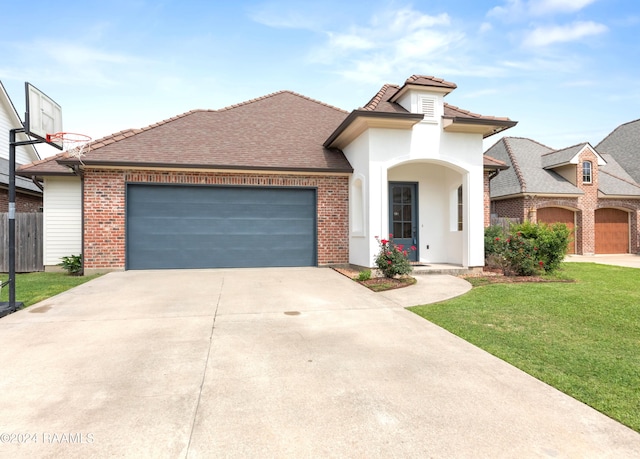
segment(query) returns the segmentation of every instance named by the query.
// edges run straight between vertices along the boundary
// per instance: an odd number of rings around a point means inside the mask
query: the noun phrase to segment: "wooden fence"
[[[513,218],[499,217],[491,215],[491,225],[494,226],[501,226],[504,230],[508,231],[511,225],[513,224],[517,224],[521,223],[521,219]]]
[[[27,272],[44,271],[43,258],[43,213],[16,213],[16,272],[21,273]],[[0,213],[0,272],[5,273],[9,272],[8,247],[9,249],[8,222],[8,213]]]

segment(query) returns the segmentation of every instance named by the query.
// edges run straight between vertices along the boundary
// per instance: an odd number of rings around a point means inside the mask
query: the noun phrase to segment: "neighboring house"
[[[457,86],[434,77],[412,76],[403,86],[385,85],[366,106],[350,113],[286,90],[219,110],[194,110],[145,128],[120,132],[92,143],[89,152],[79,159],[65,153],[21,168],[20,175],[41,178],[45,184],[45,265],[55,265],[61,256],[82,249],[86,271],[137,269],[270,266],[306,266],[344,264],[371,266],[378,247],[375,238],[393,233],[397,241],[417,248],[412,254],[416,261],[478,267],[484,265],[483,230],[488,203],[484,201],[490,176],[506,165],[483,158],[482,139],[516,124],[508,119],[482,116],[445,104],[443,98]]]
[[[22,128],[22,122],[1,81],[0,83],[0,213],[8,212],[9,165],[9,130]],[[40,185],[28,178],[16,176],[16,212],[36,212],[42,209],[42,191]],[[39,156],[33,145],[16,146],[16,165],[27,164],[39,160]],[[17,140],[27,140],[26,136],[19,134]]]
[[[532,140],[524,138],[505,137],[488,149],[486,154],[507,164],[510,168],[503,171],[491,181],[492,214],[522,221],[553,223],[558,222],[565,223],[574,233],[574,240],[569,249],[569,253],[592,254],[637,253],[639,249],[638,218],[640,211],[640,185],[603,147],[593,148],[588,142],[559,150],[555,150]]]

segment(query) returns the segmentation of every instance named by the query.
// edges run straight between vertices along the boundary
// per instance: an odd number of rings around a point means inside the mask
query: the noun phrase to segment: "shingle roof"
[[[69,167],[59,164],[57,160],[66,159],[69,157],[68,152],[63,152],[56,155],[25,165],[19,167],[16,172],[18,175],[25,176],[35,176],[42,177],[40,176],[65,175],[73,175],[73,171]]]
[[[504,137],[487,150],[485,154],[505,162],[510,168],[502,172],[491,181],[491,197],[500,197],[523,193],[556,194],[564,194],[579,195],[584,193],[554,171],[542,169],[542,156],[554,150],[530,139],[514,137]]]
[[[509,166],[504,162],[485,154],[483,157],[483,165],[485,169],[507,169]]]
[[[547,168],[556,166],[567,163],[579,153],[588,143],[582,143],[559,150],[553,151],[542,155],[542,167]]]
[[[523,193],[546,194],[584,194],[581,190],[552,170],[543,168],[566,163],[584,148],[589,143],[583,143],[559,150],[554,150],[530,139],[509,137],[504,137],[484,153],[501,160],[508,164],[512,168],[502,172],[491,181],[491,198],[500,197]],[[640,186],[633,179],[615,160],[611,155],[601,154],[607,165],[599,165],[598,186],[599,192],[606,196],[640,196]]]
[[[347,115],[345,111],[290,91],[282,91],[218,110],[194,110],[143,128],[122,131],[90,143],[90,150],[82,159],[83,164],[208,168],[317,171],[330,172],[351,172],[352,168],[341,151],[324,149],[323,142]],[[75,158],[66,157],[59,160],[65,164],[77,162]]]
[[[640,183],[640,119],[620,125],[596,146],[596,150],[602,154],[608,154],[612,156],[637,183]]]
[[[17,173],[15,178],[16,190],[23,190],[38,193],[42,193],[41,189],[31,180],[20,176]],[[4,158],[0,158],[0,186],[4,187],[9,185],[9,160]]]

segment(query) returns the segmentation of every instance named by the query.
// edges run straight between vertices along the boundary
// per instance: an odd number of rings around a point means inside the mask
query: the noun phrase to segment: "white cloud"
[[[448,50],[464,39],[464,33],[451,27],[451,19],[447,14],[429,15],[408,7],[397,10],[381,12],[372,17],[368,25],[353,27],[346,33],[327,32],[328,40],[310,53],[310,59],[314,62],[337,65],[340,69],[337,73],[349,79],[379,81],[387,79],[402,72],[403,75],[415,73],[416,69],[428,67],[432,68],[435,63],[446,59]]]
[[[589,21],[584,22],[579,21],[563,26],[557,26],[539,27],[528,33],[524,40],[524,45],[530,47],[543,47],[555,43],[576,41],[589,36],[598,35],[604,33],[608,30],[605,25]]]
[[[506,0],[505,5],[493,7],[487,14],[488,17],[496,17],[509,22],[523,21],[530,17],[545,16],[564,13],[574,13],[583,9],[599,0],[530,0],[526,1],[520,0]]]
[[[579,11],[598,0],[530,0],[529,3],[528,8],[531,14],[538,16],[559,13],[570,13]]]
[[[479,32],[481,33],[485,33],[491,31],[493,28],[492,24],[488,22],[484,22],[480,25]]]

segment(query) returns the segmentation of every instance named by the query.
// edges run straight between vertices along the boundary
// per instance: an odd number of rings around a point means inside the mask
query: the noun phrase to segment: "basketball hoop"
[[[90,151],[89,143],[92,139],[90,136],[76,133],[60,132],[52,134],[46,134],[46,142],[51,143],[62,144],[63,150],[67,152],[69,156],[77,158],[82,163],[81,157]]]

